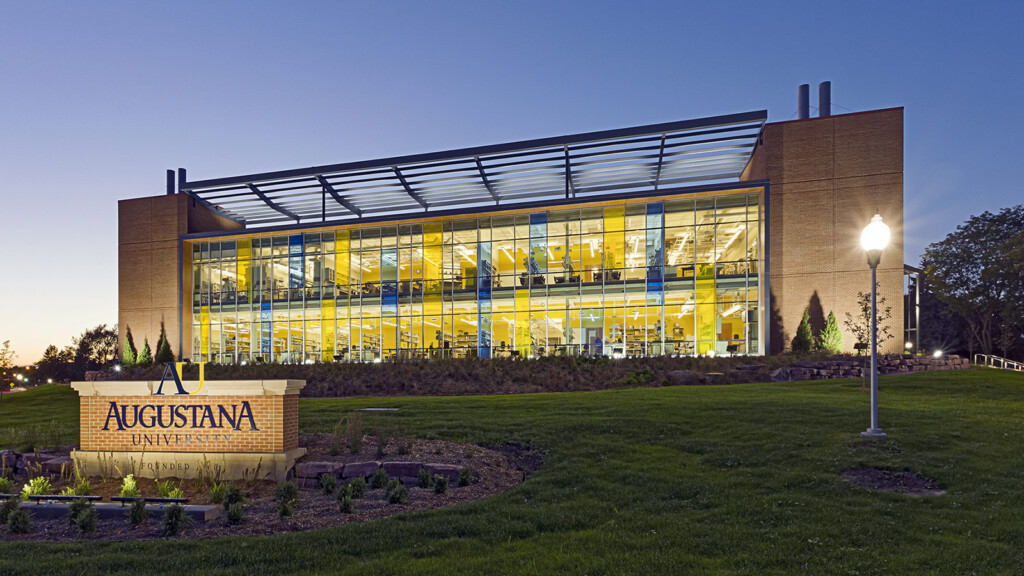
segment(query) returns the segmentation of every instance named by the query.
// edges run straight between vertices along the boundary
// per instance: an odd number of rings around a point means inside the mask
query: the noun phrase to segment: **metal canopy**
[[[248,226],[333,221],[356,221],[366,217],[417,215],[438,211],[482,208],[578,198],[590,200],[622,194],[655,193],[664,188],[715,183],[737,179],[747,164],[767,117],[766,110],[736,114],[432,153],[180,183],[178,188],[227,216]]]

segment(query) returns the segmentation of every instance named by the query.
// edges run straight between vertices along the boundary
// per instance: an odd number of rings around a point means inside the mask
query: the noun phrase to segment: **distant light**
[[[122,368],[120,365],[115,365],[114,367],[114,371],[117,372],[121,372]]]
[[[908,341],[908,342],[905,343],[905,349],[909,349],[908,350],[913,348],[913,343]]]
[[[869,251],[876,250],[881,251],[888,245],[890,238],[890,229],[882,220],[881,215],[877,213],[872,218],[870,223],[863,229],[861,237],[861,244],[863,249]]]
[[[715,355],[715,350],[709,350],[707,354],[710,357],[714,357]]]
[[[21,374],[15,374],[15,378],[19,380],[21,380],[22,376]]]
[[[933,357],[935,358],[939,358],[942,356],[943,352],[941,350],[937,350],[933,353]]]
[[[53,379],[51,378],[50,377],[47,381],[48,384],[52,384],[53,383]]]

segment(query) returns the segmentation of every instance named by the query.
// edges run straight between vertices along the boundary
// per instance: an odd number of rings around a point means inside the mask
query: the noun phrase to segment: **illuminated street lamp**
[[[881,215],[877,213],[861,233],[861,246],[867,253],[868,264],[871,269],[871,323],[870,327],[871,337],[870,343],[871,357],[871,425],[866,431],[861,433],[862,436],[873,439],[884,439],[888,437],[878,426],[878,395],[877,372],[877,331],[876,270],[881,258],[882,252],[888,244],[890,239],[890,229],[883,221]]]

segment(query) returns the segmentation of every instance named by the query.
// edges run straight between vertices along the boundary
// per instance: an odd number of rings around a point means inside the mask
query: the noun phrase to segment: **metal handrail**
[[[1024,363],[1008,359],[993,355],[974,354],[974,364],[982,365],[988,367],[996,368],[1020,372],[1024,372]]]

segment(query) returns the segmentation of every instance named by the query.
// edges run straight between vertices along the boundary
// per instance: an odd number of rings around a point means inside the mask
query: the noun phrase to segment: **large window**
[[[762,214],[759,189],[707,197],[677,196],[534,212],[339,229],[327,232],[268,235],[191,245],[192,358],[217,362],[264,361],[271,362],[380,361],[398,358],[535,356],[567,354],[623,356],[627,355],[761,354]]]

